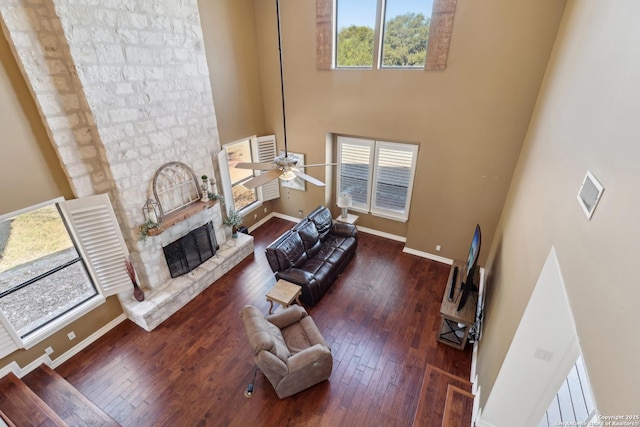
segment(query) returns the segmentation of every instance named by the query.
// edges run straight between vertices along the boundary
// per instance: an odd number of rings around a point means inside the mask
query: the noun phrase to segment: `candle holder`
[[[156,201],[150,198],[146,202],[142,209],[145,221],[155,224],[159,225],[162,221],[162,216],[160,212],[159,207]]]

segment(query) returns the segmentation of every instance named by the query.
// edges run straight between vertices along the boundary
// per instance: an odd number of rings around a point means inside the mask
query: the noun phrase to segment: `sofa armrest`
[[[355,225],[346,223],[338,222],[334,222],[333,224],[331,233],[335,235],[346,237],[352,237],[357,238],[358,231]]]
[[[300,320],[300,324],[304,330],[304,331],[311,346],[318,344],[327,347],[330,351],[331,348],[324,338],[311,316],[309,316]]]
[[[275,374],[279,376],[279,377],[283,377],[287,375],[289,370],[288,365],[275,355],[268,351],[261,351],[253,357],[259,367],[271,381],[271,374]]]
[[[308,315],[305,309],[298,305],[293,305],[287,308],[286,308],[266,317],[266,320],[278,327],[279,329],[283,329],[299,321]]]
[[[303,350],[290,357],[287,361],[287,366],[290,374],[304,369],[308,366],[322,359],[327,357],[331,358],[331,353],[329,348],[320,344],[316,344]]]

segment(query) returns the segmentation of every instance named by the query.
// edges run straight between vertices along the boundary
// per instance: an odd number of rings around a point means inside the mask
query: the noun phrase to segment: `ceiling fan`
[[[273,162],[263,163],[237,163],[234,168],[259,170],[264,171],[259,175],[247,181],[243,184],[246,188],[253,189],[278,178],[285,180],[289,180],[299,177],[317,186],[325,186],[325,183],[300,171],[300,167],[328,166],[337,164],[333,163],[305,165],[298,165],[299,158],[288,152],[287,142],[286,121],[283,68],[282,47],[280,20],[280,1],[276,0],[276,7],[280,72],[280,77],[283,119],[284,147],[284,151],[274,158]]]

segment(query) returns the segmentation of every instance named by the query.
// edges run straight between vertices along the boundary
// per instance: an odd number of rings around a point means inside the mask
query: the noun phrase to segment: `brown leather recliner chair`
[[[275,313],[266,317],[255,307],[249,305],[242,308],[241,315],[253,354],[257,365],[273,386],[279,398],[285,398],[301,391],[329,378],[331,374],[333,362],[330,349],[314,322],[303,307],[295,305]]]

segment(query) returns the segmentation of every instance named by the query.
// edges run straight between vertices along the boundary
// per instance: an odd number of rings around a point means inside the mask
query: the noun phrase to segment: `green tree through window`
[[[426,51],[430,25],[430,20],[421,14],[407,13],[396,17],[386,22],[383,40],[383,56],[382,65],[385,67],[424,67],[426,56]]]
[[[337,64],[341,67],[355,66],[366,67],[371,67],[373,63],[374,32],[372,28],[363,26],[357,26],[353,25],[346,28],[341,29],[338,34],[337,55]]]
[[[373,67],[375,62],[385,68],[397,67],[414,68],[424,68],[431,21],[432,0],[386,0],[384,4],[382,29],[376,22],[374,16],[377,1],[371,0],[340,0],[337,4],[337,21],[335,53],[335,67]],[[382,37],[378,52],[374,51],[378,37]]]

